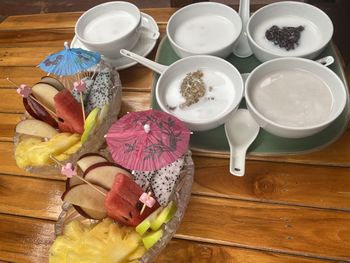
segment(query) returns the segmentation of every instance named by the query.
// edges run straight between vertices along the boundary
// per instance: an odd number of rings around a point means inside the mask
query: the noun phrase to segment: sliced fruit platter
[[[76,176],[67,179],[66,190],[62,196],[63,203],[62,210],[55,228],[57,237],[50,249],[49,262],[101,262],[105,263],[128,262],[150,262],[157,256],[170,240],[178,227],[181,221],[190,198],[194,172],[194,168],[190,151],[174,162],[160,169],[152,171],[152,178],[156,177],[157,181],[152,181],[151,186],[152,191],[146,194],[150,188],[144,184],[139,185],[150,173],[131,171],[116,164],[112,161],[108,151],[98,153],[90,153],[81,156],[77,163]],[[150,199],[153,199],[153,203],[149,204]]]
[[[31,172],[42,173],[57,173],[57,166],[52,158],[62,162],[76,162],[79,156],[87,152],[99,150],[104,142],[103,137],[112,123],[117,119],[121,106],[121,86],[118,72],[107,65],[101,63],[94,72],[85,72],[73,85],[71,81],[61,81],[57,78],[52,76],[45,76],[30,88],[26,85],[17,85],[17,91],[23,98],[23,104],[26,111],[21,120],[16,127],[16,132],[14,140],[15,146],[15,158],[18,166]],[[84,86],[83,90],[78,88]]]

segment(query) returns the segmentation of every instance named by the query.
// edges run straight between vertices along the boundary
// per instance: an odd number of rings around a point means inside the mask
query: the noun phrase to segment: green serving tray
[[[333,44],[331,42],[319,57],[331,55],[335,58],[335,62],[329,68],[335,72],[342,80],[346,86],[347,98],[347,104],[341,115],[324,130],[312,136],[299,139],[292,139],[284,138],[273,135],[262,129],[261,128],[257,138],[248,150],[250,155],[274,155],[299,154],[318,150],[332,143],[340,137],[346,129],[349,119],[349,113],[350,109],[349,102],[349,95],[345,76],[341,64],[340,59]],[[230,149],[224,130],[224,124],[214,129],[201,132],[196,132],[191,136],[190,145],[191,149],[199,152],[229,156]],[[180,59],[173,50],[166,35],[162,40],[157,50],[156,61],[161,64],[165,65],[169,65]],[[246,58],[239,58],[232,54],[226,60],[231,63],[239,70],[241,74],[250,72],[261,63],[253,56]],[[160,108],[156,101],[154,92],[152,92],[152,108],[156,109]],[[159,75],[154,73],[153,90],[154,91]],[[245,108],[244,99],[239,107]]]

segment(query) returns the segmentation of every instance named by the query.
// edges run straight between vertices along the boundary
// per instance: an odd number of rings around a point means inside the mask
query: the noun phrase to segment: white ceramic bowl
[[[347,95],[344,84],[341,80],[333,71],[317,62],[311,60],[300,58],[279,58],[264,63],[254,69],[248,77],[245,84],[245,97],[248,108],[254,118],[262,128],[275,135],[288,138],[300,138],[312,135],[324,129],[340,115],[346,105]],[[269,81],[275,81],[280,75],[275,75],[289,70],[297,70],[302,71],[302,75],[295,77],[295,81],[284,82],[283,86],[286,87],[289,83],[292,92],[287,91],[271,93],[273,97],[269,96],[265,97],[266,93],[258,95],[257,90],[260,85],[263,81],[269,85]],[[315,92],[311,93],[311,85],[305,84],[307,80],[300,78],[304,74],[315,76],[319,80],[326,85],[327,95],[329,99],[330,103],[317,103],[320,101],[324,101],[321,96],[317,96]],[[302,125],[299,124],[295,125],[283,123],[281,121],[271,120],[272,114],[280,120],[286,116],[298,116],[293,118],[298,121],[301,120]],[[320,109],[309,105],[315,105],[315,101],[322,109],[328,105],[330,109],[324,117],[314,121],[317,115],[316,111]],[[257,106],[262,100],[269,101],[264,107],[264,113],[261,106]],[[266,77],[270,76],[275,73],[273,80]],[[281,91],[283,87],[278,86],[278,90]],[[285,113],[290,111],[290,115]]]
[[[155,93],[158,104],[162,110],[175,116],[186,123],[189,128],[194,131],[201,131],[213,129],[224,123],[232,112],[236,110],[243,96],[244,84],[241,76],[238,70],[231,64],[223,59],[217,57],[205,55],[199,55],[184,58],[179,60],[172,64],[161,74],[156,86]],[[180,102],[175,99],[181,100],[180,88],[182,81],[188,73],[193,72],[198,70],[202,70],[204,74],[203,79],[207,89],[206,93],[200,102],[180,110],[179,106]],[[211,85],[212,92],[207,91]],[[173,105],[178,109],[172,109]]]
[[[211,55],[221,57],[223,58],[228,56],[232,51],[242,31],[242,24],[241,19],[235,10],[223,4],[211,2],[202,2],[189,5],[182,8],[172,15],[167,25],[167,35],[172,46],[177,55],[182,58],[193,55]]]
[[[121,1],[114,1],[101,4],[94,7],[85,12],[78,20],[75,26],[75,33],[78,39],[89,49],[100,53],[108,58],[117,58],[121,56],[118,50],[125,48],[132,49],[136,44],[140,36],[139,29],[141,26],[141,12],[136,6],[130,3]]]
[[[249,44],[255,56],[262,62],[279,57],[300,57],[313,59],[321,53],[331,39],[333,34],[333,24],[329,17],[321,10],[311,5],[299,2],[284,1],[267,5],[256,11],[250,18],[247,25],[247,33]],[[274,25],[281,27],[290,26],[294,27],[302,25],[305,29],[301,33],[299,44],[294,50],[286,50],[278,47],[265,38],[265,31]]]

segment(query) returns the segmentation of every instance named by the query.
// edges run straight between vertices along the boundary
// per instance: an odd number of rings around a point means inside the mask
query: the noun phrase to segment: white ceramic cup
[[[152,32],[148,29],[142,26],[142,16],[140,10],[134,5],[130,3],[121,1],[114,1],[101,4],[90,9],[83,14],[78,20],[75,26],[75,33],[78,39],[89,49],[100,53],[108,58],[120,58],[120,49],[126,48],[131,49],[135,46],[141,34],[146,34],[148,37],[157,39],[160,33],[156,32]]]
[[[208,55],[217,56],[223,58],[227,57],[233,50],[237,42],[242,31],[242,20],[235,10],[228,6],[220,3],[212,2],[199,2],[183,7],[173,14],[169,20],[166,28],[168,38],[173,49],[178,56],[182,58],[194,55]]]

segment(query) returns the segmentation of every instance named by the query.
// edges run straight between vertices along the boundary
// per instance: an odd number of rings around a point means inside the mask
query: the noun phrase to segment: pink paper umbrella
[[[115,162],[128,169],[143,171],[153,171],[165,166],[173,162],[183,155],[188,149],[190,134],[189,130],[184,123],[175,117],[167,113],[154,110],[146,110],[148,111],[133,112],[127,114],[113,124],[105,137],[110,151]]]

